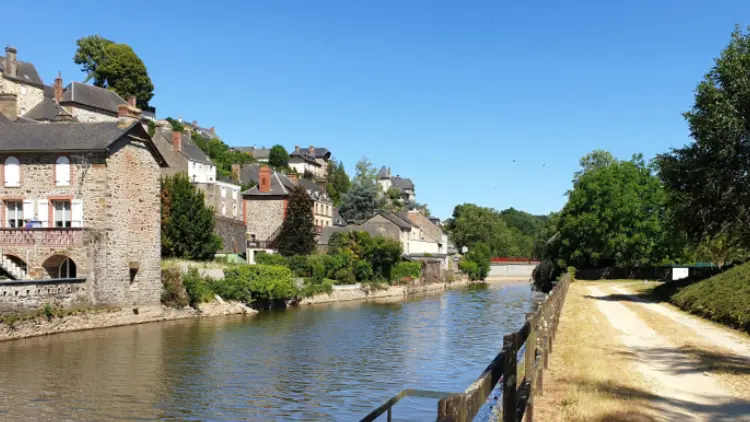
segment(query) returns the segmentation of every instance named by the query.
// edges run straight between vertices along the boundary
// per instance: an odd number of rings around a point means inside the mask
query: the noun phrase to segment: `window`
[[[11,156],[5,159],[4,166],[4,179],[6,187],[15,187],[20,186],[20,165],[19,160],[15,157]]]
[[[222,202],[221,205],[221,213],[222,215],[226,215],[226,204]]]
[[[23,210],[21,201],[6,201],[6,217],[7,227],[12,228],[22,228],[24,223],[23,218]]]
[[[236,189],[232,189],[232,199],[235,199],[236,201],[238,194],[238,190]]]
[[[22,85],[20,88],[20,91],[22,95],[26,95],[27,93],[27,87]]]
[[[226,187],[222,186],[221,186],[220,190],[221,194],[221,198],[225,198],[226,196]]]
[[[71,202],[68,200],[53,200],[52,203],[54,211],[54,227],[59,228],[67,228],[72,226]]]
[[[56,186],[66,186],[70,185],[70,175],[71,173],[69,157],[61,156],[57,158],[56,163],[55,169],[56,173]]]

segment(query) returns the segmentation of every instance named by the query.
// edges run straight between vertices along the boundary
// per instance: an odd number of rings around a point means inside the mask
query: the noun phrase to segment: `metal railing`
[[[535,312],[527,314],[527,320],[519,330],[504,336],[502,349],[473,383],[464,392],[444,395],[438,402],[437,421],[442,422],[467,422],[473,420],[498,383],[502,381],[502,422],[508,422],[533,421],[534,405],[534,395],[543,393],[543,370],[548,368],[548,358],[552,348],[566,294],[570,283],[570,277],[566,274],[539,306]],[[391,408],[402,398],[408,396],[405,392],[423,390],[404,390],[360,421],[365,422],[372,421],[387,411],[390,422]],[[518,352],[525,344],[523,373],[519,383]]]
[[[452,393],[439,392],[426,390],[412,389],[406,389],[391,398],[382,405],[363,418],[360,422],[372,422],[385,413],[387,413],[387,421],[391,422],[392,418],[392,409],[395,404],[405,397],[414,397],[438,399],[439,400],[451,395]]]

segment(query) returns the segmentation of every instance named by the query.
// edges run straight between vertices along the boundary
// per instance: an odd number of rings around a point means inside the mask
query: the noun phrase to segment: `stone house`
[[[77,82],[72,82],[65,87],[62,91],[62,96],[58,99],[56,96],[56,101],[63,107],[78,121],[82,123],[105,122],[115,122],[118,118],[118,107],[129,103],[113,91],[95,86]],[[56,84],[53,88],[56,93],[60,92],[57,84],[62,85],[62,79],[58,77]]]
[[[241,152],[245,152],[251,154],[258,162],[265,163],[269,162],[270,152],[270,148],[266,148],[264,147],[260,148],[252,146],[253,147],[237,147],[233,149]]]
[[[133,306],[159,303],[161,291],[161,266],[159,177],[166,162],[140,123],[140,110],[127,104],[119,106],[119,121],[94,123],[13,123],[7,118],[0,119],[0,264],[0,272],[7,280],[0,283],[0,310],[21,309],[38,309],[46,303]]]
[[[5,48],[5,56],[0,58],[0,95],[5,94],[10,94],[15,95],[13,105],[16,107],[13,113],[5,112],[8,110],[1,110],[10,120],[16,120],[8,115],[21,116],[33,108],[44,99],[44,84],[32,63],[17,60],[17,50],[9,46]],[[6,106],[10,103],[6,102]]]
[[[298,173],[304,176],[309,175],[316,178],[325,178],[327,173],[327,165],[324,165],[319,161],[315,159],[315,148],[311,145],[308,150],[304,151],[297,145],[292,153],[289,154],[289,166],[295,170]]]
[[[422,231],[418,225],[412,222],[407,213],[404,212],[398,213],[387,211],[379,211],[372,217],[361,224],[361,228],[373,235],[380,235],[388,237],[401,242],[403,247],[404,255],[408,256],[431,255],[440,254],[440,246],[438,242],[427,235]]]
[[[387,192],[390,188],[394,188],[399,191],[401,199],[406,203],[415,203],[416,199],[415,188],[414,183],[408,178],[402,178],[399,176],[392,176],[390,168],[383,166],[378,174],[378,180],[383,192]]]

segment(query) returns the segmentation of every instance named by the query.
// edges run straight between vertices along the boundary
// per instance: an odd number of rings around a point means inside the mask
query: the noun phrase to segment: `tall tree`
[[[335,163],[337,162],[333,160],[328,163],[327,186],[327,192],[337,206],[340,205],[343,195],[347,193],[351,186],[351,182],[342,162]]]
[[[205,205],[203,192],[190,183],[185,173],[179,173],[173,177],[164,177],[161,182],[162,217],[161,232],[162,256],[202,260],[212,259],[217,250],[221,249],[222,239],[214,234],[215,220],[213,210]]]
[[[715,64],[696,88],[694,105],[684,116],[688,123],[694,142],[659,156],[657,160],[661,178],[670,193],[670,204],[677,220],[694,244],[726,233],[731,237],[736,235],[745,246],[750,246],[750,131],[750,39],[750,35],[737,25],[731,36],[729,44],[715,60]]]
[[[466,246],[470,249],[477,243],[482,243],[488,246],[492,255],[499,256],[528,256],[530,250],[524,251],[514,238],[513,233],[497,211],[490,208],[480,207],[474,204],[461,204],[454,208],[453,214],[446,227],[454,244],[460,249]]]
[[[289,155],[285,148],[281,145],[276,144],[272,147],[269,152],[269,164],[273,167],[277,169],[282,169],[288,167]]]
[[[74,63],[82,66],[81,70],[87,74],[86,78],[83,82],[87,82],[93,79],[94,86],[105,87],[106,81],[98,72],[99,65],[105,61],[106,55],[105,51],[109,45],[113,44],[113,41],[104,38],[98,35],[90,35],[82,38],[76,41],[77,46],[77,50],[74,56]]]
[[[290,194],[287,210],[287,215],[282,225],[278,240],[278,249],[280,254],[284,256],[303,255],[311,254],[314,250],[316,244],[313,223],[313,218],[312,214],[313,202],[305,189],[298,185]]]
[[[364,158],[358,162],[356,167],[357,171],[350,189],[343,197],[341,203],[339,211],[341,216],[348,221],[360,221],[368,219],[373,215],[380,204],[379,194],[380,190],[376,180],[376,174],[374,168],[368,159]]]
[[[125,44],[119,44],[95,35],[81,38],[77,42],[78,48],[74,57],[74,63],[82,65],[82,71],[87,73],[86,81],[93,79],[94,85],[110,89],[125,98],[132,95],[137,96],[137,105],[144,110],[153,96],[154,86],[149,76],[145,65],[131,47]]]

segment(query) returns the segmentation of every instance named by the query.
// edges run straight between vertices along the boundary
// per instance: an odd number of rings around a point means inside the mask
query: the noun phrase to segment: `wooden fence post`
[[[534,405],[533,400],[535,392],[536,376],[536,342],[537,333],[534,314],[532,313],[527,313],[527,321],[530,327],[529,334],[526,342],[525,351],[525,374],[524,378],[529,384],[529,394],[524,415],[526,422],[533,422]]]
[[[505,359],[504,364],[502,393],[503,403],[503,422],[516,422],[516,412],[517,390],[516,382],[517,372],[517,333],[513,333],[508,335],[504,336],[503,345],[505,352]]]

